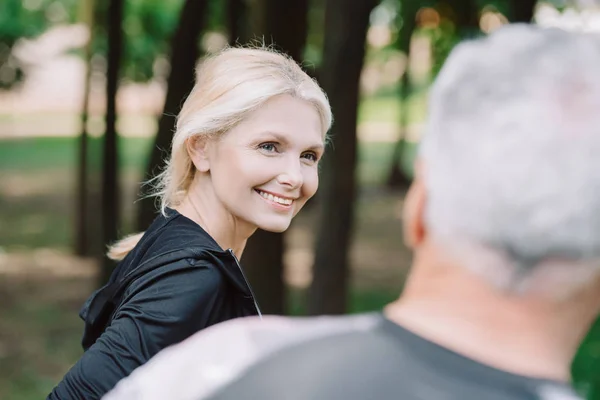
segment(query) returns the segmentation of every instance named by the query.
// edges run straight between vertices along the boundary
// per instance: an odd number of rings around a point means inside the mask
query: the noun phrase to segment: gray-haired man
[[[165,351],[119,384],[106,398],[115,399],[422,399],[440,400],[577,399],[569,384],[569,366],[582,338],[600,312],[600,78],[600,42],[595,37],[522,25],[507,26],[486,38],[464,43],[455,48],[431,91],[428,127],[421,146],[415,180],[406,198],[404,211],[405,241],[414,251],[414,265],[401,297],[380,313],[352,316],[293,319],[278,317],[236,320],[211,328]]]

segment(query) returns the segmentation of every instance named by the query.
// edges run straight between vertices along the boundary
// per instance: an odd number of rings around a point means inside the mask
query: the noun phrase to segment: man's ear
[[[427,232],[424,221],[425,215],[425,207],[427,194],[423,180],[423,176],[422,172],[424,167],[420,161],[415,164],[415,170],[413,182],[406,195],[403,211],[403,221],[404,241],[407,247],[414,249],[423,243],[427,236]]]
[[[188,153],[196,169],[201,172],[207,172],[210,170],[209,149],[209,139],[205,137],[201,136],[197,136],[186,139],[186,145]]]

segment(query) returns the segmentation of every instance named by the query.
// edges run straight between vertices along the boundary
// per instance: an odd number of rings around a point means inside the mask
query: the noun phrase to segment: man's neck
[[[385,314],[389,319],[424,338],[481,363],[512,373],[520,375],[566,382],[570,380],[570,365],[575,352],[593,320],[597,311],[590,307],[581,299],[566,300],[560,303],[554,303],[524,296],[511,295],[491,287],[488,283],[464,268],[450,265],[418,265],[424,261],[431,262],[436,260],[420,260],[417,255],[413,270],[400,299],[386,307]]]

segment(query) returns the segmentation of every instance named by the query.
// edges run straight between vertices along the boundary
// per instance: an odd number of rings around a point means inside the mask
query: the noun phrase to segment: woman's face
[[[245,223],[251,228],[259,228],[267,231],[282,232],[288,228],[292,219],[315,193],[318,187],[318,163],[324,151],[324,137],[318,112],[310,103],[287,95],[282,95],[272,99],[219,139],[208,144],[206,150],[206,159],[209,169],[208,173],[212,184],[216,200],[233,216],[237,223]]]

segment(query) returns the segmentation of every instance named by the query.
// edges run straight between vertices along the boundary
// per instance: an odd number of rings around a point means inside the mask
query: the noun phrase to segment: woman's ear
[[[205,137],[201,136],[195,136],[187,139],[186,144],[187,150],[194,165],[197,170],[201,172],[207,172],[210,170],[209,153],[208,149],[209,145],[209,139]]]

